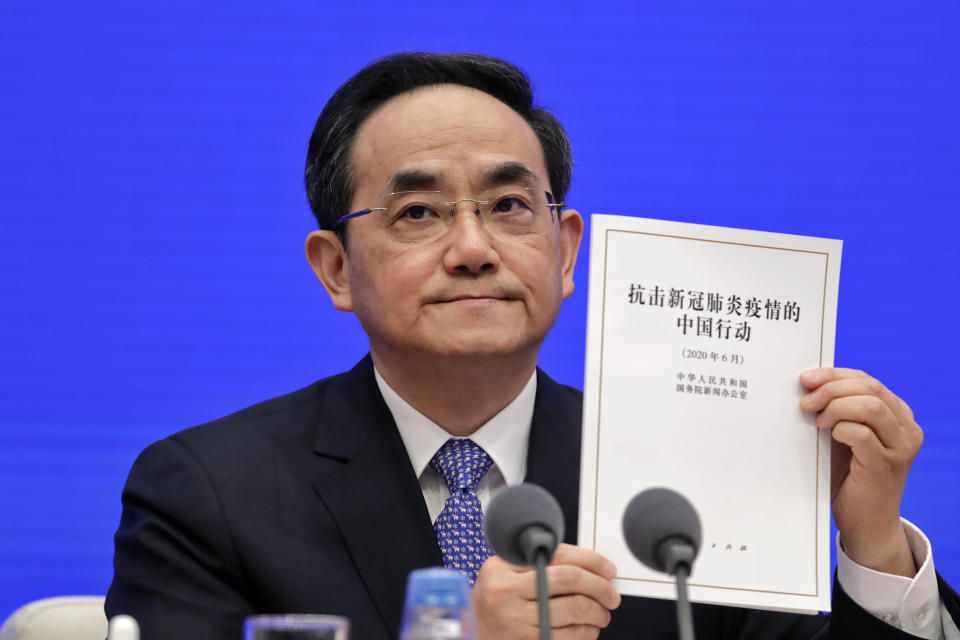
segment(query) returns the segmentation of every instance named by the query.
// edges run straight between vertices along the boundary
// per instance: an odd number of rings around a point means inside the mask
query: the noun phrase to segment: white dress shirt
[[[526,459],[536,393],[536,375],[535,371],[520,394],[508,405],[469,437],[492,458],[493,464],[478,484],[476,492],[485,512],[493,493],[504,487],[522,483],[526,473]],[[390,387],[375,368],[377,384],[397,426],[415,472],[418,476],[431,521],[435,522],[450,495],[447,485],[439,473],[430,466],[430,461],[444,443],[452,437],[449,433],[411,406]]]
[[[903,524],[918,570],[913,579],[873,571],[856,563],[845,554],[837,536],[838,580],[851,599],[873,615],[906,632],[931,640],[960,640],[960,632],[940,601],[929,541],[919,529],[904,519]],[[495,492],[503,487],[521,483],[526,475],[526,461],[537,386],[535,371],[520,394],[508,405],[469,437],[484,449],[494,463],[478,484],[477,493],[484,511]],[[389,386],[375,368],[376,382],[396,424],[420,484],[431,520],[435,522],[450,494],[444,480],[428,463],[451,435],[410,405]]]

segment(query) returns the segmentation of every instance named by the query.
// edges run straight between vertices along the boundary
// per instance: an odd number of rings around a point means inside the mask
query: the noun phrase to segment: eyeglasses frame
[[[387,211],[388,207],[374,207],[360,210],[340,217],[333,225],[334,230],[342,223],[348,220],[364,216],[377,211]],[[548,191],[544,191],[547,199],[547,206],[551,213],[551,220],[553,212],[557,212],[557,222],[561,221],[562,208],[566,206],[565,203],[555,203],[553,195]],[[489,204],[489,201],[472,198],[462,198],[457,200],[443,203],[446,206],[450,206],[454,210],[460,202],[468,201],[473,202],[477,205],[484,204]],[[440,190],[433,193],[442,193]]]

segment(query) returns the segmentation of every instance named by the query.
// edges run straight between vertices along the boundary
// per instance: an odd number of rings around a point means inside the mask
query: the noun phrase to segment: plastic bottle
[[[400,640],[474,640],[475,630],[469,582],[459,571],[442,568],[414,570],[409,576],[400,635]]]

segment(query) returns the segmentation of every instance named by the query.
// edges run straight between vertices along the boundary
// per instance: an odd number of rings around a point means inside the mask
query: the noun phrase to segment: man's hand
[[[561,543],[547,569],[547,581],[550,594],[550,612],[553,637],[558,640],[594,639],[610,620],[610,610],[620,606],[620,595],[609,582],[616,574],[616,569],[609,560],[591,550]],[[539,634],[535,572],[532,568],[512,565],[493,555],[482,566],[473,589],[473,600],[477,622],[478,640],[536,640]]]
[[[801,399],[801,409],[817,412],[816,423],[819,429],[832,429],[832,509],[844,550],[851,559],[864,566],[881,572],[913,577],[917,571],[900,519],[900,505],[909,469],[922,444],[923,435],[909,406],[875,379],[860,371],[848,369],[822,368],[801,373],[801,382],[810,392]]]

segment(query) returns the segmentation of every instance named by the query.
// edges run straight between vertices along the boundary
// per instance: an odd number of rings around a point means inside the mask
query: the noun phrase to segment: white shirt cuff
[[[838,577],[839,583],[854,602],[876,617],[908,633],[932,640],[943,638],[944,627],[941,615],[941,604],[932,557],[931,546],[926,536],[910,522],[902,520],[908,543],[918,570],[916,576],[912,579],[900,576],[878,572],[858,564],[846,555],[837,536]]]

